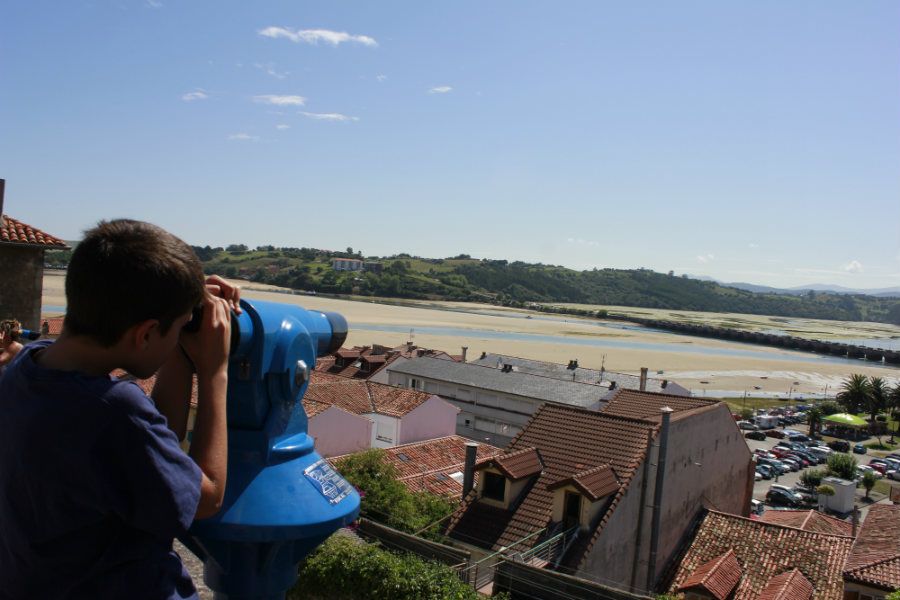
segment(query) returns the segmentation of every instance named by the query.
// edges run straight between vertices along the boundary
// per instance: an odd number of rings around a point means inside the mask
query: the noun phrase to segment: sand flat
[[[414,344],[460,354],[462,346],[468,346],[468,356],[477,357],[483,352],[500,353],[561,363],[577,358],[582,366],[637,374],[642,366],[648,367],[652,376],[674,380],[697,393],[715,395],[716,390],[777,394],[821,394],[827,390],[832,397],[844,378],[855,372],[884,377],[892,383],[900,382],[900,369],[876,366],[863,361],[830,362],[813,354],[712,339],[641,330],[598,327],[594,321],[560,316],[555,320],[521,317],[521,311],[488,305],[446,302],[411,302],[401,306],[388,304],[279,293],[278,288],[240,281],[246,298],[294,304],[310,309],[340,312],[351,326],[346,345],[399,345],[409,340],[411,328]],[[891,326],[868,323],[849,323],[846,330],[840,322],[792,319],[811,329],[828,330],[846,337],[875,337],[870,331],[891,332]],[[63,273],[49,272],[45,275],[43,303],[49,306],[65,305]],[[708,322],[740,319],[764,328],[780,317],[707,313],[690,313],[691,318],[704,319]],[[553,342],[524,339],[492,339],[482,332],[502,332],[563,338]],[[604,340],[659,345],[652,349],[602,346]],[[686,349],[753,351],[753,356],[684,352]],[[392,326],[402,331],[366,331],[366,325]],[[424,328],[446,328],[454,330],[446,334],[423,332]],[[660,311],[622,307],[627,310],[658,316]],[[599,345],[578,345],[591,339]]]

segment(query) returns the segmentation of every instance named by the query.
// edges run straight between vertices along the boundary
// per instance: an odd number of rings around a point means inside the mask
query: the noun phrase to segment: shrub
[[[840,453],[834,453],[828,457],[826,470],[828,475],[835,476],[850,481],[854,481],[857,473],[857,459],[851,455]]]
[[[818,469],[807,469],[800,475],[800,483],[808,489],[813,490],[817,488],[821,483],[825,473]]]
[[[298,582],[287,596],[291,600],[333,599],[337,600],[389,598],[393,600],[446,599],[461,600],[476,600],[481,597],[474,589],[461,581],[453,569],[438,563],[424,560],[409,554],[395,554],[370,544],[362,544],[348,537],[337,535],[330,538],[301,564]]]
[[[828,485],[821,485],[816,488],[817,493],[821,496],[835,496],[835,491],[833,487]]]

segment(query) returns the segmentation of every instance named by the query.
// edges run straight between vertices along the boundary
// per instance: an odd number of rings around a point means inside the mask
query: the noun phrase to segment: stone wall
[[[19,320],[26,329],[40,330],[40,319],[44,252],[43,248],[21,247],[11,244],[0,244],[0,320],[12,318]]]

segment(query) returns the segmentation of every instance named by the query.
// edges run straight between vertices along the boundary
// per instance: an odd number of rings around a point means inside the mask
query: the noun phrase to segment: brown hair
[[[14,319],[9,319],[7,320],[0,321],[0,331],[3,335],[4,339],[8,339],[14,342],[18,341],[22,332],[21,323]]]
[[[199,259],[185,242],[157,226],[139,221],[122,219],[110,221],[102,221],[94,228],[85,232],[85,237],[75,249],[69,264],[65,283],[67,308],[64,324],[66,333],[86,336],[107,347],[114,345],[131,326],[149,319],[159,319],[161,332],[165,334],[176,318],[187,313],[202,301],[205,290],[203,272]]]

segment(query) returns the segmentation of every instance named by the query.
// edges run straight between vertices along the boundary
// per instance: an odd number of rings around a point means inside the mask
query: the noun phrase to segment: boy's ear
[[[130,330],[128,336],[131,343],[135,349],[146,350],[149,346],[153,334],[158,334],[159,326],[159,321],[155,319],[149,319],[135,324]]]

